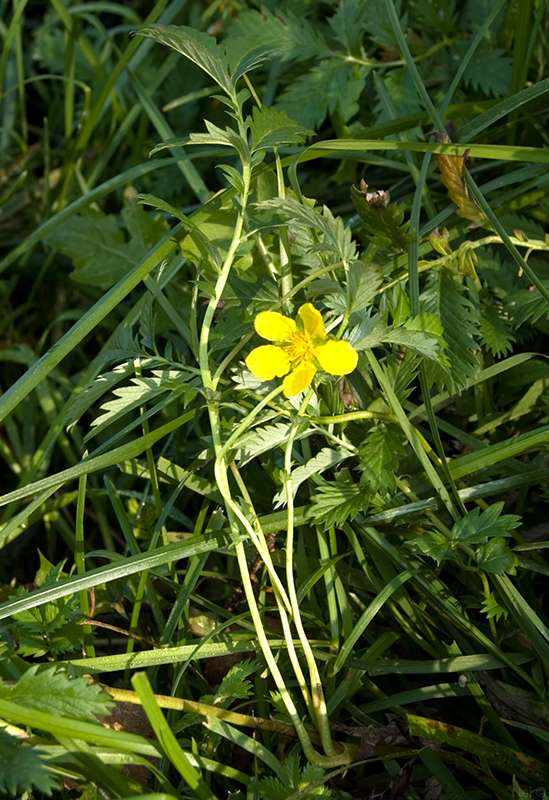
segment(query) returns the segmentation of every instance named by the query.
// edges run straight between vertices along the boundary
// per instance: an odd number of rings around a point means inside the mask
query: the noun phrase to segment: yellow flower
[[[308,302],[298,310],[298,318],[294,320],[276,312],[262,312],[255,317],[254,325],[256,332],[264,338],[277,344],[260,346],[251,351],[246,360],[247,366],[256,377],[263,380],[271,380],[275,377],[285,376],[283,383],[285,397],[297,395],[309,386],[317,370],[321,369],[333,375],[346,375],[354,370],[358,361],[358,354],[348,342],[327,337],[321,314]]]

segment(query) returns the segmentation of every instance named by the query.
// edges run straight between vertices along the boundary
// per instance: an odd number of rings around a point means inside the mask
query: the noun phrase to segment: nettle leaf
[[[515,340],[511,325],[503,305],[491,296],[488,302],[483,302],[481,306],[482,317],[480,323],[480,339],[482,343],[491,354],[495,356],[503,355],[512,350],[512,344]]]
[[[306,464],[298,467],[292,472],[292,490],[294,497],[297,492],[299,486],[314,475],[318,475],[327,470],[336,466],[344,460],[349,458],[349,451],[338,450],[334,450],[330,448],[322,448],[318,454],[312,458],[308,460]],[[287,502],[286,486],[281,491],[277,493],[273,499],[276,509]]]
[[[232,29],[245,36],[256,43],[275,51],[281,60],[297,62],[316,57],[324,57],[330,54],[330,49],[318,31],[305,17],[298,17],[290,10],[280,11],[274,14],[262,8],[262,11],[248,10],[239,14]]]
[[[229,61],[224,47],[208,34],[186,26],[166,25],[155,24],[139,31],[139,35],[148,37],[177,51],[192,61],[203,70],[229,95],[234,95],[234,85],[229,75]]]
[[[415,551],[419,551],[435,560],[439,566],[443,559],[452,558],[452,552],[449,546],[448,538],[442,533],[438,531],[428,531],[408,542],[409,546]]]
[[[452,540],[470,544],[482,544],[487,542],[490,537],[507,537],[511,535],[510,531],[518,527],[521,522],[521,517],[516,515],[508,515],[500,516],[504,505],[503,501],[494,504],[481,513],[478,507],[469,512],[462,518],[455,523],[452,529]]]
[[[35,746],[29,746],[20,740],[0,729],[0,792],[7,792],[10,796],[18,797],[35,789],[47,795],[51,795],[53,790],[61,788],[57,778],[47,765],[45,760],[47,757],[46,753]]]
[[[364,88],[368,69],[356,69],[351,63],[339,58],[330,58],[322,61],[308,72],[297,77],[283,92],[276,104],[279,109],[287,112],[290,117],[306,127],[316,129],[321,126],[327,116],[338,109],[344,122],[348,122],[358,111],[358,100]]]
[[[0,681],[0,697],[23,706],[63,717],[86,721],[95,721],[96,715],[105,715],[110,713],[109,708],[115,703],[100,685],[91,683],[87,677],[72,677],[64,670],[56,665],[45,669],[40,665],[36,665],[25,671],[14,686],[7,686]]]
[[[405,451],[403,445],[401,432],[397,425],[378,423],[368,432],[365,440],[358,451],[361,458],[360,467],[362,471],[360,485],[367,485],[374,491],[396,491],[396,474],[399,463],[399,455],[404,455]]]
[[[348,470],[344,469],[336,478],[335,482],[327,482],[321,478],[312,497],[308,515],[315,524],[322,524],[326,530],[334,525],[341,526],[348,520],[352,520],[368,503],[368,494],[354,482]]]
[[[71,276],[77,282],[106,289],[111,287],[142,260],[148,252],[168,230],[167,222],[159,215],[153,219],[139,206],[136,192],[127,190],[124,197],[124,208],[121,217],[131,237],[127,240],[114,215],[107,215],[99,210],[91,208],[73,215],[63,223],[57,226],[43,237],[44,242],[72,259],[75,269]]]
[[[428,374],[430,380],[445,388],[452,394],[460,391],[468,386],[470,381],[474,379],[479,368],[479,362],[477,354],[478,346],[474,336],[478,334],[480,322],[478,312],[464,294],[465,287],[455,279],[448,269],[430,272],[425,291],[421,297],[423,309],[438,316],[442,324],[447,348],[446,354],[450,361],[450,370],[442,371],[437,364],[428,364]]]
[[[484,571],[493,574],[502,574],[507,573],[512,575],[516,574],[516,568],[519,563],[519,559],[502,537],[496,537],[478,549],[476,554],[478,567]]]
[[[366,28],[372,39],[375,43],[383,47],[399,52],[399,46],[390,23],[386,9],[386,0],[370,0],[367,7]],[[404,32],[407,24],[408,14],[404,13],[399,19],[400,28]],[[401,7],[401,0],[397,0],[394,4],[397,15],[400,15]]]
[[[290,119],[285,111],[280,111],[274,108],[260,107],[254,106],[252,119],[248,118],[252,139],[252,152],[261,149],[289,145],[302,144],[310,136],[314,135],[314,131],[303,127]]]
[[[368,186],[363,182],[362,191],[353,186],[351,188],[351,198],[366,231],[372,242],[380,247],[386,247],[402,251],[407,250],[412,235],[408,232],[409,221],[404,222],[404,210],[401,205],[389,204],[390,197],[388,192],[367,193]]]

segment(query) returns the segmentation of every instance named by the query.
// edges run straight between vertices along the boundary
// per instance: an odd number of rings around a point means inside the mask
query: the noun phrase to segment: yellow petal
[[[309,386],[317,370],[312,364],[307,363],[300,366],[288,375],[286,377],[283,382],[284,395],[288,397],[299,394]]]
[[[314,353],[323,370],[334,375],[345,375],[350,373],[356,368],[358,361],[358,354],[354,349],[347,341],[339,340],[329,340],[326,344],[316,347]]]
[[[324,323],[321,315],[317,309],[310,303],[306,303],[299,308],[298,313],[302,320],[303,320],[305,332],[312,338],[325,338],[326,334]]]
[[[296,330],[296,325],[295,321],[277,312],[262,312],[256,316],[254,323],[255,330],[259,335],[268,340],[281,342],[290,341]]]
[[[256,348],[252,350],[246,359],[246,365],[257,378],[264,380],[270,380],[276,377],[281,377],[287,374],[290,369],[291,363],[289,357],[283,348],[272,345],[264,345]]]

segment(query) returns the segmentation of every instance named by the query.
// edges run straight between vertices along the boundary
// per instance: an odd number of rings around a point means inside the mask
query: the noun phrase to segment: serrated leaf
[[[386,48],[399,52],[399,45],[395,35],[386,10],[386,4],[387,0],[370,0],[367,8],[366,29],[375,43]],[[404,33],[407,23],[408,14],[404,13],[399,19],[400,28]],[[401,0],[394,2],[396,14],[400,16],[401,6]]]
[[[117,399],[107,401],[101,407],[103,413],[92,422],[92,430],[85,439],[87,440],[98,434],[108,426],[136,408],[149,402],[165,392],[170,391],[180,394],[189,375],[179,370],[164,370],[160,371],[153,371],[149,377],[132,377],[130,385],[114,388],[113,393]]]
[[[125,203],[122,218],[129,227],[130,237],[127,241],[114,215],[107,215],[93,207],[73,215],[65,222],[57,226],[43,237],[46,244],[57,249],[62,253],[72,259],[75,269],[71,276],[75,281],[105,289],[110,288],[131,269],[135,267],[167,231],[166,221],[159,216],[153,221],[138,204],[135,193],[130,192],[125,194]]]
[[[405,454],[400,429],[395,425],[379,423],[368,432],[365,440],[361,446],[359,451],[361,458],[360,467],[362,471],[360,485],[367,485],[374,491],[394,491],[396,487],[396,474],[399,462],[398,456]]]
[[[518,327],[529,321],[533,326],[537,323],[545,323],[549,318],[549,306],[544,296],[533,287],[532,290],[519,290],[510,294],[506,297],[505,304],[506,309],[517,327]],[[549,293],[549,280],[543,280],[542,284]]]
[[[286,112],[271,108],[253,106],[253,119],[247,118],[250,122],[250,129],[252,136],[252,152],[261,149],[291,145],[301,144],[310,136],[314,135],[314,131],[301,126],[288,117]]]
[[[418,550],[436,561],[438,566],[444,559],[452,557],[452,553],[449,547],[449,542],[446,536],[440,532],[436,531],[428,531],[410,541],[410,545],[414,550]]]
[[[483,544],[490,538],[511,536],[510,531],[518,527],[522,518],[516,515],[508,515],[500,516],[504,505],[503,501],[492,505],[481,513],[478,507],[469,512],[454,524],[452,530],[452,540],[470,544]]]
[[[0,791],[5,792],[14,797],[18,797],[35,789],[49,796],[54,789],[60,789],[60,784],[43,759],[45,753],[35,746],[31,747],[0,729]]]
[[[208,34],[186,26],[166,25],[155,24],[139,31],[139,35],[151,38],[158,42],[175,50],[189,59],[202,69],[230,96],[234,95],[234,85],[228,73],[229,60],[223,46],[217,43],[215,39]]]
[[[318,129],[327,117],[338,109],[344,122],[347,123],[358,110],[358,100],[364,88],[367,69],[356,71],[352,64],[339,58],[331,58],[322,61],[308,72],[297,77],[285,90],[276,104],[279,109],[286,111],[291,118],[308,128]]]
[[[351,313],[360,311],[371,306],[383,282],[383,271],[381,267],[373,263],[365,263],[361,261],[356,261],[350,265],[348,272],[347,291],[350,300],[349,305]]]
[[[481,41],[479,45],[475,50],[463,74],[463,80],[466,85],[484,94],[496,97],[509,94],[511,84],[512,58],[505,54],[505,50],[501,49],[486,41]],[[461,57],[470,47],[470,41],[458,41],[455,48],[457,55]]]
[[[411,235],[408,231],[409,221],[404,222],[404,211],[402,207],[395,204],[381,205],[370,204],[362,191],[352,185],[351,190],[351,198],[361,220],[370,239],[379,246],[392,248],[398,251],[406,250],[411,239]]]
[[[127,363],[116,367],[110,372],[100,375],[93,381],[85,386],[67,405],[65,409],[64,423],[70,431],[83,414],[101,397],[114,387],[118,383],[129,375],[135,372],[135,367],[133,363]]]
[[[257,218],[266,225],[280,225],[290,222],[293,226],[320,231],[324,236],[321,249],[334,251],[341,260],[349,262],[355,259],[356,253],[356,246],[350,228],[346,227],[341,217],[335,217],[327,207],[317,208],[311,208],[291,199],[270,199],[256,204]]]
[[[91,683],[87,677],[70,677],[66,671],[56,666],[45,669],[40,665],[36,665],[25,671],[14,686],[7,686],[0,682],[0,697],[30,708],[64,717],[86,721],[95,721],[96,716],[109,714],[109,707],[115,703],[102,689],[100,685]]]
[[[481,307],[482,313],[480,324],[480,332],[481,342],[492,355],[496,356],[503,355],[512,350],[512,344],[516,338],[513,333],[509,320],[501,303],[491,297],[489,303],[483,303]]]
[[[510,612],[501,606],[496,599],[493,593],[490,593],[483,601],[481,611],[486,614],[487,618],[494,618],[497,622],[502,617],[506,620]]]
[[[328,448],[322,448],[318,454],[307,461],[305,465],[296,468],[292,473],[292,488],[294,497],[300,485],[314,475],[318,475],[328,469],[337,465],[349,457],[349,451],[335,450]],[[273,499],[276,509],[287,502],[286,495],[286,486],[281,491],[277,493]]]
[[[231,699],[248,699],[253,690],[252,683],[246,678],[261,669],[261,665],[259,661],[255,660],[247,660],[238,663],[233,666],[222,680],[216,693],[215,700],[215,705],[224,704]]]
[[[260,454],[276,448],[285,446],[288,440],[288,436],[292,427],[292,423],[278,423],[273,425],[268,425],[261,428],[254,429],[240,438],[235,447],[235,459],[242,465],[246,464],[255,457]],[[296,439],[300,439],[307,435],[311,435],[312,431],[308,430],[297,434]]]
[[[279,11],[276,15],[263,8],[262,11],[248,10],[239,13],[233,29],[258,44],[262,45],[276,52],[282,61],[302,61],[315,57],[328,55],[330,50],[316,27],[302,16],[298,17],[290,10]]]
[[[452,394],[465,389],[474,378],[479,368],[479,363],[477,354],[478,346],[473,336],[478,333],[479,319],[476,309],[464,295],[465,288],[453,278],[451,272],[445,269],[430,273],[425,291],[422,295],[422,308],[429,313],[434,313],[441,321],[447,346],[446,354],[450,361],[450,371],[443,371],[435,364],[428,364],[428,374],[430,380],[445,388]]]
[[[368,503],[369,499],[368,494],[354,482],[348,470],[343,470],[336,478],[336,482],[328,482],[323,480],[319,483],[311,500],[308,515],[315,524],[322,524],[326,530],[334,525],[340,526],[348,520],[352,520]]]
[[[337,7],[336,12],[327,20],[336,37],[340,43],[349,54],[360,55],[360,49],[362,40],[364,24],[367,23],[369,15],[369,5],[368,0],[342,0]]]
[[[506,573],[513,575],[516,574],[516,567],[519,563],[519,559],[502,537],[496,537],[488,542],[477,550],[477,564],[479,568],[488,573],[500,575]]]
[[[274,49],[273,45],[263,46],[258,46],[257,41],[245,36],[237,36],[233,35],[226,38],[221,45],[224,49],[230,75],[234,84],[244,75],[260,66],[268,59],[270,54]]]
[[[423,26],[430,27],[439,33],[449,36],[454,29],[456,24],[457,18],[455,7],[455,0],[431,0],[427,3],[422,0],[414,0],[412,6],[416,20]]]

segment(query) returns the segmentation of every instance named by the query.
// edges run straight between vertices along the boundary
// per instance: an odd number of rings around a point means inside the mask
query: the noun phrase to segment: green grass
[[[547,793],[549,621],[546,613],[549,404],[548,120],[547,1],[350,0],[340,3],[205,4],[199,0],[122,4],[106,2],[29,4],[0,2],[0,259],[1,325],[0,791],[14,797],[242,798],[264,800],[388,796],[418,798],[439,784],[441,798],[508,798]],[[348,341],[358,353],[358,367],[348,376],[318,371],[302,395],[284,397],[281,377],[258,378],[245,366],[248,353],[267,342],[253,331],[257,315],[271,311],[293,318],[306,302],[321,312],[328,337]],[[330,340],[311,338],[314,354]]]

